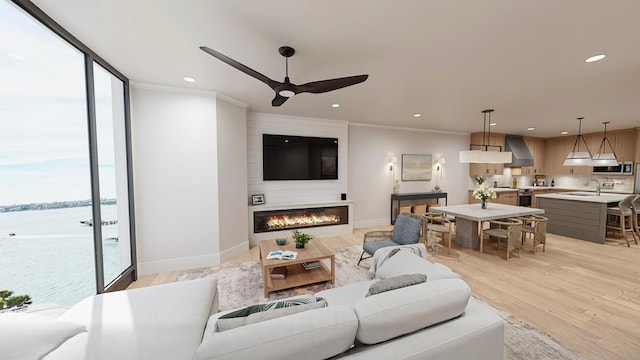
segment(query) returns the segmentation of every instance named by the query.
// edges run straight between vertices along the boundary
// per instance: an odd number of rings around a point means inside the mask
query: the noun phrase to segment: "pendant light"
[[[594,166],[618,166],[618,161],[613,147],[606,135],[606,130],[608,122],[603,122],[604,126],[604,135],[597,152],[593,157],[592,162]],[[607,153],[606,150],[606,144],[608,144],[611,152]]]
[[[581,123],[584,117],[580,117],[576,119],[579,120],[579,131],[577,136],[572,150],[567,156],[563,164],[565,166],[592,166],[592,157],[586,142],[584,138],[581,134]],[[580,145],[581,141],[586,151],[580,151]]]
[[[502,152],[502,146],[489,144],[490,140],[490,126],[487,134],[486,130],[488,121],[490,124],[491,117],[491,113],[495,110],[491,109],[481,111],[484,115],[483,138],[483,144],[469,144],[469,150],[459,152],[459,163],[508,163],[512,162],[512,152]],[[498,151],[489,151],[489,147],[498,148]],[[482,150],[473,150],[473,147],[480,147]]]

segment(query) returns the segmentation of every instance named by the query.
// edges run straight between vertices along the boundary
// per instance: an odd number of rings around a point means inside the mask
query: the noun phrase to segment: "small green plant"
[[[18,308],[32,303],[30,296],[26,295],[19,295],[13,296],[13,292],[8,290],[0,290],[0,310],[10,309],[14,308]]]
[[[475,179],[476,183],[478,186],[482,185],[485,181],[485,177],[481,176],[477,176]]]
[[[295,243],[300,246],[303,246],[311,240],[311,236],[296,229],[297,230],[293,230],[292,235],[293,238]]]

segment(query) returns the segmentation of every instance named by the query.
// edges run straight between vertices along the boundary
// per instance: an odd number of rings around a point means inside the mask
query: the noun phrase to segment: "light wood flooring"
[[[549,334],[565,346],[578,352],[591,359],[640,359],[640,246],[632,245],[629,249],[622,239],[609,239],[604,245],[548,234],[546,253],[542,253],[540,245],[534,256],[530,250],[530,242],[526,244],[519,258],[516,252],[506,261],[504,246],[499,254],[494,244],[485,245],[489,252],[481,255],[478,251],[454,247],[450,256],[443,248],[436,256],[437,261],[446,265],[459,274],[472,288],[473,294],[496,307]],[[356,229],[355,234],[321,239],[332,249],[361,245],[364,232],[374,230],[387,229],[391,227]],[[180,272],[172,272],[142,277],[129,288],[172,282]],[[246,253],[225,263],[258,260],[258,248],[254,247]]]

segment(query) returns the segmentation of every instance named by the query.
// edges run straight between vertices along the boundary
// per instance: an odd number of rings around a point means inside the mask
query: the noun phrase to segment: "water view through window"
[[[8,1],[0,0],[0,73],[0,170],[0,290],[12,290],[16,295],[29,294],[34,304],[53,303],[71,305],[96,292],[97,287],[94,236],[94,226],[102,228],[102,260],[98,263],[104,271],[104,285],[110,283],[132,263],[130,253],[127,175],[124,119],[123,82],[95,63],[93,67],[96,104],[95,137],[97,156],[101,220],[94,221],[92,213],[92,174],[85,71],[85,54],[74,47]]]

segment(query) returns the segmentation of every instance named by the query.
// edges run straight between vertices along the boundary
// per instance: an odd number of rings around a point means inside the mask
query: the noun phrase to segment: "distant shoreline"
[[[23,211],[40,210],[56,209],[78,207],[91,206],[92,202],[91,200],[78,200],[76,201],[64,201],[48,202],[38,203],[22,204],[4,205],[0,206],[0,213]],[[101,199],[100,201],[101,205],[112,205],[116,204],[116,199]]]

